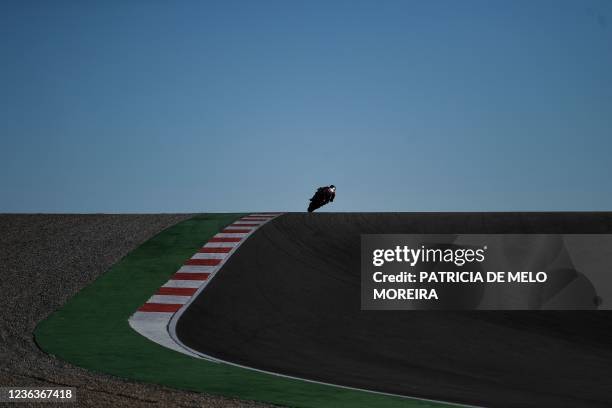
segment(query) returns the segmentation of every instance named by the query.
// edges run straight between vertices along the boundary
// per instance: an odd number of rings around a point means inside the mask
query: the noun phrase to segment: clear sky
[[[0,212],[72,212],[303,211],[315,187],[332,183],[338,187],[337,200],[323,211],[612,210],[612,1],[469,1],[181,1],[74,1],[2,1],[0,7]]]

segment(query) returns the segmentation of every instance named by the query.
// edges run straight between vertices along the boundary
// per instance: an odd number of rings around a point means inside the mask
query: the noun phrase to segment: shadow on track
[[[265,226],[245,242],[178,322],[177,335],[186,345],[214,357],[254,368],[325,382],[404,395],[491,406],[519,407],[566,406],[608,406],[612,398],[610,379],[612,372],[612,313],[605,311],[553,312],[514,312],[360,311],[360,233],[612,233],[612,213],[331,213],[309,214],[296,213],[283,215]]]

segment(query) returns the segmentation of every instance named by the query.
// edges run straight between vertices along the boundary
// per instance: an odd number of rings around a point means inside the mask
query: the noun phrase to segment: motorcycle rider
[[[317,194],[320,194],[322,199],[323,199],[324,204],[326,204],[333,201],[335,197],[336,192],[336,188],[333,184],[329,186],[319,187],[316,192],[315,195],[309,200],[312,201],[317,197]]]

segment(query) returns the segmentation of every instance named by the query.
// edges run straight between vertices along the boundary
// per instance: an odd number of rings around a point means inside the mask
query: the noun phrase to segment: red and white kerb
[[[264,224],[282,213],[266,213],[250,214],[239,219],[216,234],[175,272],[165,284],[156,291],[129,319],[130,326],[142,335],[159,344],[172,349],[190,355],[194,355],[175,342],[168,333],[168,325],[173,315],[189,302],[194,295],[202,290],[215,275],[225,261],[230,257],[246,238]]]

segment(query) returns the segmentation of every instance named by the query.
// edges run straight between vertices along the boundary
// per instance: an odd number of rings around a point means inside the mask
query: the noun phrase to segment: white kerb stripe
[[[137,311],[131,316],[130,321],[138,321],[161,322],[168,322],[170,318],[175,312],[147,312]]]
[[[218,233],[213,237],[218,238],[241,238],[246,236],[250,233]]]
[[[176,304],[185,304],[192,296],[187,296],[165,295],[153,295],[148,301],[147,303],[153,303]]]
[[[191,259],[224,259],[227,255],[227,253],[197,253],[193,255]]]
[[[176,272],[183,273],[209,273],[213,271],[216,267],[217,266],[201,265],[184,265]]]
[[[187,280],[170,280],[161,287],[187,288],[199,288],[202,284],[202,283],[207,281]]]
[[[236,246],[239,242],[209,242],[204,245],[204,248],[225,248],[229,247],[232,248]]]

